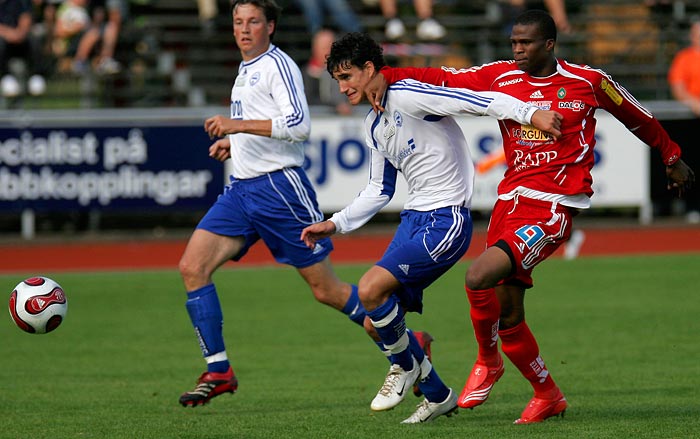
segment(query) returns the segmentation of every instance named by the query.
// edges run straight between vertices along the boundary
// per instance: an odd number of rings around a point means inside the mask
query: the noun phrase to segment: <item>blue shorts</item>
[[[395,293],[403,307],[409,311],[422,312],[422,301],[423,291],[464,256],[470,244],[473,225],[468,208],[453,206],[425,212],[406,210],[401,213],[401,221],[392,241],[381,259],[376,265],[385,268],[401,283],[401,289]]]
[[[196,227],[220,235],[234,237],[243,237],[245,242],[239,253],[232,258],[236,261],[242,258],[253,244],[262,238],[277,262],[300,268],[308,267],[326,258],[333,248],[330,238],[319,240],[313,250],[308,248],[301,239],[301,232],[306,226],[323,220],[323,216],[318,207],[315,191],[302,168],[287,168],[254,178],[237,180],[233,179],[202,219]]]

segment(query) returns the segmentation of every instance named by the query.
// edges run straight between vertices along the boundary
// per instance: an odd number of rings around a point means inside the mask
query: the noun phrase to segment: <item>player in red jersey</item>
[[[524,301],[525,291],[533,285],[531,274],[534,267],[553,253],[570,236],[573,218],[579,210],[590,207],[595,126],[594,110],[601,108],[612,114],[643,142],[660,151],[669,181],[668,188],[677,190],[680,196],[694,183],[694,172],[680,159],[681,151],[654,117],[627,91],[604,72],[587,66],[571,64],[555,57],[556,29],[554,22],[546,12],[532,10],[521,14],[515,21],[510,38],[514,60],[497,62],[462,70],[446,68],[384,68],[367,96],[377,111],[383,110],[379,103],[387,83],[409,78],[429,83],[475,90],[504,92],[522,100],[562,114],[561,136],[556,139],[532,127],[506,120],[499,121],[508,167],[498,189],[498,198],[492,213],[487,238],[487,249],[470,265],[465,278],[465,287],[471,308],[470,314],[478,346],[477,360],[458,400],[460,407],[473,408],[486,400],[494,384],[504,373],[504,364],[497,346],[500,337],[503,352],[534,388],[534,395],[515,424],[536,423],[565,412],[567,402],[542,360],[536,340],[525,322]]]

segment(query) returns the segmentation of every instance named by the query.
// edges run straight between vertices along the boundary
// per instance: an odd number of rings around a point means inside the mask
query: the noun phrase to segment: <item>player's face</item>
[[[544,38],[535,24],[528,25],[514,25],[512,29],[510,40],[514,59],[519,69],[524,71],[534,76],[546,76],[552,73],[555,65],[553,56],[554,40]]]
[[[270,36],[274,30],[275,23],[267,21],[262,9],[250,4],[243,4],[236,7],[233,13],[233,32],[235,40],[244,61],[252,59],[265,52],[268,48],[270,44]]]
[[[375,71],[372,63],[368,62],[363,69],[353,65],[339,65],[333,72],[333,77],[337,80],[339,87],[341,93],[345,94],[352,105],[357,105],[365,99],[365,88],[373,76]]]

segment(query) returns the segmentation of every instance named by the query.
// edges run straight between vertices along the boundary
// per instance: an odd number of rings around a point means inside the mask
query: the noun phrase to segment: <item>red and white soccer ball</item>
[[[20,329],[33,334],[41,334],[53,331],[62,323],[67,311],[67,299],[61,286],[52,279],[45,277],[31,277],[19,283],[12,292],[9,302],[9,311],[15,323]]]

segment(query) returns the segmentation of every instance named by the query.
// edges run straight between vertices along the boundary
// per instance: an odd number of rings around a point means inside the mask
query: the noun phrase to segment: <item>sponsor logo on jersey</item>
[[[623,97],[619,94],[612,84],[611,84],[605,79],[603,79],[600,84],[600,87],[617,106],[621,105],[623,101]]]
[[[585,108],[585,103],[579,100],[575,100],[573,101],[560,101],[558,104],[558,108],[561,109],[568,109],[576,112],[581,111]]]
[[[408,142],[408,146],[404,148],[401,149],[396,157],[397,162],[399,162],[399,163],[404,159],[409,156],[413,153],[416,147],[413,137]]]
[[[528,104],[535,106],[540,109],[545,110],[549,110],[551,107],[552,101],[528,101]]]
[[[522,140],[533,142],[547,142],[553,140],[552,136],[550,134],[546,133],[531,125],[522,125],[518,128],[513,129],[512,134],[513,137]]]
[[[408,264],[399,264],[398,266],[405,275],[409,275],[408,274],[410,267]]]
[[[384,130],[383,135],[385,142],[396,134],[396,127],[395,125],[390,123],[388,119],[385,117],[383,117],[383,126]]]
[[[523,82],[523,79],[521,78],[516,78],[511,80],[500,82],[497,85],[499,88]]]
[[[534,91],[529,97],[531,99],[539,99],[544,98],[544,97],[541,91],[539,90]]]
[[[514,170],[519,171],[534,167],[538,167],[550,163],[558,157],[557,151],[552,150],[548,151],[539,151],[529,152],[517,149],[513,151],[515,156],[513,162]]]

